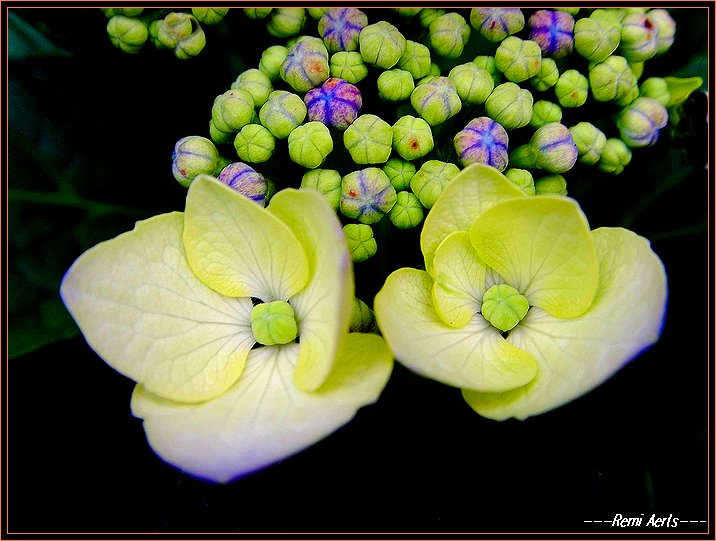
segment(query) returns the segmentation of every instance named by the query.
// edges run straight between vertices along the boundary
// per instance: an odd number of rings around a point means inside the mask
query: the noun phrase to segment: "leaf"
[[[29,58],[36,57],[61,56],[68,57],[72,56],[69,52],[57,46],[38,30],[24,20],[24,19],[12,9],[8,11],[8,29],[7,40],[8,48],[7,52],[9,61],[21,61]]]
[[[693,92],[701,88],[703,84],[703,81],[701,77],[680,78],[674,77],[664,77],[669,89],[670,97],[667,107],[674,107],[684,102],[691,94]]]

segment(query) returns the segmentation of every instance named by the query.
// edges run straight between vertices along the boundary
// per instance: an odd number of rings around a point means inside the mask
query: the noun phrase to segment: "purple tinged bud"
[[[318,31],[322,38],[329,52],[333,53],[340,51],[354,51],[358,49],[359,43],[359,35],[361,31],[368,23],[368,19],[365,13],[355,8],[331,8],[318,20]]]
[[[318,121],[330,127],[340,130],[345,130],[357,117],[362,104],[361,93],[357,87],[341,79],[335,78],[329,78],[322,86],[311,90],[306,93],[304,100],[307,107],[309,121]]]
[[[263,176],[246,164],[242,162],[234,162],[223,168],[218,177],[219,181],[240,193],[249,199],[263,206],[264,204],[268,185]]]
[[[665,127],[668,121],[668,112],[661,104],[652,98],[640,97],[622,111],[619,115],[616,122],[620,132],[621,139],[630,147],[642,147],[652,145],[656,142],[661,128]]]
[[[298,92],[305,92],[317,86],[326,80],[329,74],[328,52],[322,41],[318,38],[307,36],[300,39],[288,49],[286,58],[280,68],[280,77]]]
[[[574,44],[574,19],[570,14],[562,11],[538,10],[529,19],[529,25],[531,30],[529,39],[538,43],[543,55],[550,55],[556,58],[564,57],[572,52]]]
[[[490,41],[495,42],[501,41],[508,36],[516,33],[523,29],[525,22],[524,16],[520,8],[472,8],[470,15],[470,22],[473,28],[477,29],[481,33],[483,37]]]
[[[501,171],[505,171],[508,161],[508,135],[505,129],[498,123],[488,117],[478,117],[469,122],[464,129],[456,134],[453,140],[454,147],[463,166],[475,163],[481,163],[489,165]]]
[[[536,152],[536,166],[552,173],[562,173],[571,169],[576,163],[578,156],[578,149],[573,139],[570,131],[567,127],[560,123],[554,122],[545,125],[537,130],[533,135],[530,141],[530,144]]]

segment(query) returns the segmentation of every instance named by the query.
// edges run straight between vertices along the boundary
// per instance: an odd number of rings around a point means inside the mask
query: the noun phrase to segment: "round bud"
[[[358,164],[372,164],[385,163],[390,155],[392,145],[393,131],[391,126],[376,115],[366,114],[358,117],[344,132],[344,144],[354,162]]]
[[[385,173],[380,168],[371,167],[350,173],[342,178],[342,188],[340,204],[341,213],[346,217],[356,219],[364,224],[372,224],[378,222],[383,216],[391,210],[397,199],[396,192]]]
[[[359,43],[359,35],[361,31],[368,23],[368,19],[365,13],[355,8],[332,8],[325,12],[318,21],[318,31],[324,42],[329,52],[348,51],[357,51]]]
[[[319,38],[304,36],[288,48],[286,58],[280,68],[280,77],[298,92],[305,92],[319,85],[329,77],[328,53],[324,44]]]
[[[263,176],[246,164],[241,162],[234,162],[223,168],[217,178],[221,182],[225,184],[249,199],[263,206],[267,190],[267,183]]]
[[[416,172],[416,168],[413,163],[399,158],[390,158],[384,165],[382,169],[392,184],[396,191],[400,192],[408,189],[410,185],[410,181]]]
[[[637,84],[637,80],[625,58],[615,55],[609,57],[603,62],[590,65],[589,72],[589,84],[596,101],[603,101],[618,100],[629,94]]]
[[[174,49],[175,56],[180,59],[186,59],[191,58],[199,54],[206,44],[206,40],[205,35],[198,22],[194,16],[183,12],[169,13],[160,24],[157,31],[157,37],[161,44],[165,47]]]
[[[201,23],[209,25],[213,25],[218,23],[225,17],[229,10],[229,8],[191,8],[192,14]]]
[[[144,8],[100,8],[103,13],[109,18],[111,18],[116,15],[122,15],[128,17],[136,17],[141,14],[144,10]]]
[[[535,195],[535,188],[533,176],[530,172],[524,169],[514,168],[509,168],[504,173],[505,177],[515,184],[527,195]]]
[[[513,287],[507,284],[503,283],[493,285],[484,292],[482,300],[481,312],[483,317],[494,327],[502,332],[507,332],[516,326],[524,317],[530,308],[528,300]]]
[[[455,164],[434,160],[427,160],[420,168],[412,178],[410,184],[411,191],[417,196],[420,202],[425,208],[430,209],[443,191],[446,186],[453,177],[458,174],[460,170]]]
[[[560,195],[567,196],[567,186],[565,178],[561,175],[555,174],[540,178],[535,181],[535,194],[540,195]]]
[[[250,93],[244,90],[238,89],[232,89],[215,98],[211,113],[214,124],[217,129],[224,132],[235,132],[239,130],[244,126],[251,122],[254,111],[254,100]]]
[[[529,18],[530,34],[529,39],[537,43],[541,50],[543,55],[550,55],[557,59],[566,56],[572,52],[574,44],[574,18],[570,14],[563,11],[555,11],[542,9],[537,11]]]
[[[301,179],[301,189],[314,189],[320,192],[326,199],[334,210],[338,210],[341,198],[342,180],[338,171],[327,169],[315,169],[305,173]]]
[[[209,119],[209,131],[210,137],[213,142],[217,144],[224,144],[230,142],[234,136],[234,133],[230,132],[224,132],[217,129],[212,119]]]
[[[506,168],[508,161],[508,135],[505,129],[498,123],[487,117],[479,117],[470,121],[465,128],[455,135],[453,141],[455,150],[463,166],[475,163],[483,163],[502,171]]]
[[[570,69],[561,74],[555,86],[555,94],[560,104],[564,107],[570,108],[582,106],[587,101],[589,84],[586,77],[574,69]]]
[[[308,91],[304,97],[304,101],[307,107],[309,121],[318,121],[330,127],[340,130],[344,130],[354,122],[362,105],[361,93],[357,87],[341,79],[332,77],[327,80],[322,86]]]
[[[233,89],[241,89],[251,94],[254,102],[254,107],[259,107],[263,105],[268,98],[269,94],[274,90],[270,78],[265,73],[258,69],[252,68],[241,73],[230,87]]]
[[[475,105],[483,103],[494,89],[494,81],[489,72],[478,67],[473,61],[453,67],[447,77],[453,84],[462,102],[466,104]]]
[[[472,61],[476,66],[488,72],[491,76],[493,80],[494,86],[499,85],[502,81],[502,74],[497,68],[495,61],[494,56],[479,55]]]
[[[641,96],[648,97],[655,100],[665,107],[669,104],[671,97],[669,86],[665,79],[658,77],[652,77],[645,80],[640,86],[639,92]]]
[[[377,80],[377,84],[379,96],[384,100],[394,102],[405,100],[409,98],[415,86],[412,75],[407,71],[400,69],[385,70],[380,74]]]
[[[614,100],[614,103],[622,107],[626,106],[630,104],[639,97],[639,89],[638,84],[634,84],[628,92],[621,97]]]
[[[284,301],[279,300],[266,303],[261,303],[254,306],[250,315],[250,322],[255,341],[265,346],[281,345],[289,343],[295,340],[298,335],[298,328],[294,311],[290,304]]]
[[[375,255],[377,248],[377,244],[374,237],[372,228],[368,225],[364,224],[346,224],[343,229],[351,256],[352,262],[359,263],[364,261]]]
[[[113,45],[126,53],[135,54],[139,52],[149,36],[147,26],[139,19],[129,17],[121,15],[115,15],[107,22],[107,32]]]
[[[397,64],[397,68],[407,71],[411,74],[414,80],[419,79],[429,74],[431,66],[431,57],[429,49],[424,45],[414,41],[406,40],[406,48]]]
[[[470,27],[462,16],[454,11],[440,16],[434,19],[429,26],[429,33],[428,37],[431,47],[437,54],[446,58],[455,58],[459,57],[468,41],[470,34]]]
[[[513,82],[508,82],[497,86],[485,102],[486,113],[494,120],[499,123],[507,130],[515,129],[526,126],[532,118],[533,98],[529,90],[522,89]]]
[[[530,144],[536,152],[536,166],[549,172],[554,173],[562,173],[567,171],[573,167],[577,160],[578,156],[578,149],[572,138],[571,132],[566,126],[556,123],[550,123],[536,130],[531,139]]]
[[[666,9],[652,9],[647,12],[648,19],[657,27],[657,40],[656,53],[657,55],[665,53],[670,48],[674,41],[676,25],[673,19]]]
[[[533,110],[533,114],[529,124],[532,127],[536,129],[553,122],[561,122],[562,116],[562,111],[559,106],[551,102],[545,100],[541,100],[534,103]]]
[[[310,169],[314,169],[320,166],[333,149],[333,141],[328,128],[323,123],[315,121],[310,121],[303,125],[297,127],[288,135],[288,149],[291,160],[298,164]]]
[[[262,53],[258,69],[267,75],[272,82],[280,79],[280,68],[287,56],[287,48],[280,45],[275,45],[268,48]]]
[[[577,147],[579,156],[578,161],[583,164],[588,165],[593,165],[598,162],[606,144],[607,139],[604,133],[592,124],[587,122],[581,122],[576,125],[569,128],[573,139]]]
[[[664,106],[655,100],[647,97],[639,97],[633,103],[621,111],[616,122],[621,138],[630,147],[642,147],[652,145],[656,142],[660,131],[668,122],[668,113]]]
[[[419,18],[421,26],[428,29],[432,21],[446,13],[445,9],[439,8],[422,8],[419,14]]]
[[[508,36],[516,33],[523,29],[525,25],[525,20],[522,11],[518,8],[472,8],[470,15],[470,22],[473,28],[479,31],[483,37],[492,42],[497,42],[503,40]]]
[[[536,75],[540,72],[541,64],[541,53],[539,45],[535,42],[530,40],[523,40],[514,36],[509,36],[502,41],[495,52],[495,60],[497,68],[504,74],[507,79],[513,82],[519,82],[524,81]]]
[[[330,8],[308,8],[307,11],[309,16],[316,20],[320,20],[320,19]]]
[[[241,129],[234,139],[234,146],[239,157],[244,161],[252,163],[260,163],[268,161],[274,153],[275,147],[275,138],[268,129],[261,125],[257,124],[248,124]]]
[[[416,195],[409,191],[402,191],[397,194],[396,203],[390,211],[388,216],[390,221],[399,229],[409,229],[417,226],[424,220],[424,210],[419,200]]]
[[[623,56],[630,61],[642,61],[650,59],[656,54],[657,46],[657,38],[658,28],[645,13],[631,13],[622,19],[621,37],[619,48]]]
[[[414,160],[423,157],[433,149],[434,145],[432,131],[429,125],[424,119],[414,117],[410,115],[404,115],[399,118],[393,126],[393,135],[392,144],[393,148],[400,156],[406,160]]]
[[[577,52],[585,58],[593,62],[601,62],[608,58],[618,47],[621,39],[621,27],[618,22],[610,18],[600,19],[596,17],[585,17],[576,21],[574,31],[574,45]]]
[[[624,168],[628,165],[631,160],[632,154],[628,147],[621,139],[613,138],[607,140],[597,165],[600,170],[604,172],[616,175],[622,172]]]
[[[406,49],[407,43],[406,39],[395,26],[385,21],[380,21],[376,23],[368,25],[360,32],[359,39],[359,47],[361,56],[365,62],[384,69],[389,69],[396,65],[399,60]]]
[[[196,176],[200,174],[215,175],[219,162],[219,154],[215,146],[210,140],[200,136],[189,136],[181,139],[176,143],[172,157],[172,172],[175,179],[184,187],[188,187]]]
[[[259,112],[260,123],[267,128],[276,137],[280,139],[284,139],[288,137],[289,133],[303,122],[307,113],[307,109],[305,104],[301,98],[295,94],[286,91],[276,90],[270,94],[268,99]]]
[[[306,17],[306,10],[303,8],[274,8],[271,12],[266,28],[269,33],[274,37],[283,38],[299,34],[305,23]]]
[[[438,77],[430,81],[418,85],[412,93],[410,100],[413,107],[419,115],[427,121],[432,126],[436,126],[444,122],[449,118],[455,115],[461,110],[462,104],[459,96],[451,81],[446,77]]]
[[[342,79],[352,84],[358,83],[368,75],[368,68],[359,53],[355,51],[349,52],[337,52],[331,56],[329,62],[330,72],[333,77]]]
[[[541,62],[540,71],[529,80],[533,87],[539,91],[544,91],[556,84],[559,78],[559,72],[555,61],[550,58],[543,58]]]
[[[271,12],[273,8],[245,8],[242,10],[246,16],[251,19],[262,19],[267,17]]]

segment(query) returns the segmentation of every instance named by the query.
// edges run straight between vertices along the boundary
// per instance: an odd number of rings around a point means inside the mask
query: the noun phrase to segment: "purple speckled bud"
[[[305,92],[319,85],[327,79],[329,74],[328,52],[321,39],[309,36],[304,36],[288,48],[287,55],[279,70],[281,78],[290,85],[298,92]]]
[[[457,133],[452,141],[459,158],[464,166],[474,163],[484,163],[502,171],[506,168],[508,161],[508,135],[505,129],[498,123],[488,117],[479,117],[470,121],[463,130]]]
[[[234,162],[223,168],[218,177],[218,180],[233,189],[237,191],[249,199],[263,206],[265,202],[265,198],[268,185],[263,176],[248,165],[242,162]]]
[[[524,16],[520,8],[472,8],[470,15],[470,19],[471,25],[481,33],[483,37],[492,42],[497,42],[503,40],[508,36],[516,33],[523,29],[525,22]]]
[[[329,52],[333,53],[340,51],[354,51],[358,49],[360,32],[368,23],[368,19],[365,13],[355,8],[331,8],[319,19],[318,26],[318,30]]]
[[[530,17],[528,22],[531,30],[529,39],[538,43],[543,55],[550,55],[555,58],[564,57],[572,52],[574,44],[574,28],[575,22],[572,16],[568,13],[562,11],[542,10],[538,10]]]
[[[354,122],[362,105],[362,97],[358,88],[342,79],[336,78],[329,78],[322,86],[311,90],[306,93],[304,100],[308,110],[308,117],[310,121],[318,121],[330,127],[340,130],[344,130]]]

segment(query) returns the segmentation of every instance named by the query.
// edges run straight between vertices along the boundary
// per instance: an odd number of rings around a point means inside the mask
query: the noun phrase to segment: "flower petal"
[[[323,438],[351,420],[358,408],[376,401],[390,376],[392,365],[390,354],[383,340],[376,335],[351,334],[346,338],[333,372],[318,392],[308,393],[296,389],[291,382],[300,344],[292,344],[282,347],[264,347],[253,350],[249,356],[245,372],[236,384],[221,397],[201,404],[187,405],[160,399],[138,385],[132,399],[132,413],[144,420],[144,426],[150,445],[164,460],[194,476],[218,482],[227,482],[257,470],[304,449]]]
[[[532,354],[539,361],[539,370],[536,379],[524,388],[506,393],[483,393],[464,391],[463,395],[473,409],[482,415],[496,419],[515,417],[521,419],[553,409],[582,395],[603,382],[643,350],[658,340],[662,326],[667,294],[665,272],[661,262],[650,248],[647,240],[627,230],[619,228],[601,228],[593,231],[600,264],[600,285],[592,307],[578,319],[558,319],[537,308],[532,308],[524,320],[510,333],[509,341]]]
[[[303,391],[314,391],[321,386],[330,372],[342,337],[347,333],[352,314],[354,291],[353,268],[345,236],[335,213],[318,191],[285,189],[275,195],[272,199],[268,209],[290,227],[303,246],[309,265],[309,278],[307,286],[292,297],[291,302],[297,318],[301,346],[295,375],[294,384]]]
[[[476,219],[470,230],[471,239],[479,257],[528,299],[531,305],[539,306],[556,317],[565,318],[577,317],[586,311],[593,301],[599,279],[598,264],[593,238],[585,217],[575,201],[561,196],[534,196],[529,198],[513,199],[494,206]]]
[[[187,264],[182,241],[183,216],[180,212],[157,216],[137,223],[134,230],[97,245],[83,254],[65,275],[60,290],[62,298],[90,345],[110,366],[159,395],[175,400],[193,402],[212,398],[222,393],[238,379],[254,340],[249,321],[251,299],[234,299],[221,296],[198,281]]]
[[[432,276],[434,254],[440,244],[448,234],[458,231],[468,231],[476,217],[498,202],[517,197],[525,197],[525,193],[498,171],[487,165],[476,163],[468,166],[450,181],[428,214],[424,223],[420,241],[421,248],[426,264],[426,269]]]
[[[189,188],[186,205],[184,233],[184,243],[190,266],[200,280],[221,294],[232,297],[256,297],[264,301],[287,300],[306,285],[308,277],[308,263],[301,245],[287,225],[259,205],[219,182],[207,176],[202,176],[194,180]]]
[[[431,294],[433,282],[427,272],[406,268],[395,271],[389,276],[374,302],[376,316],[380,329],[398,361],[417,373],[444,383],[458,387],[498,391],[519,387],[529,382],[536,375],[536,362],[531,355],[521,351],[505,341],[497,330],[492,327],[479,315],[474,317],[462,328],[454,329],[441,322],[432,305]]]

